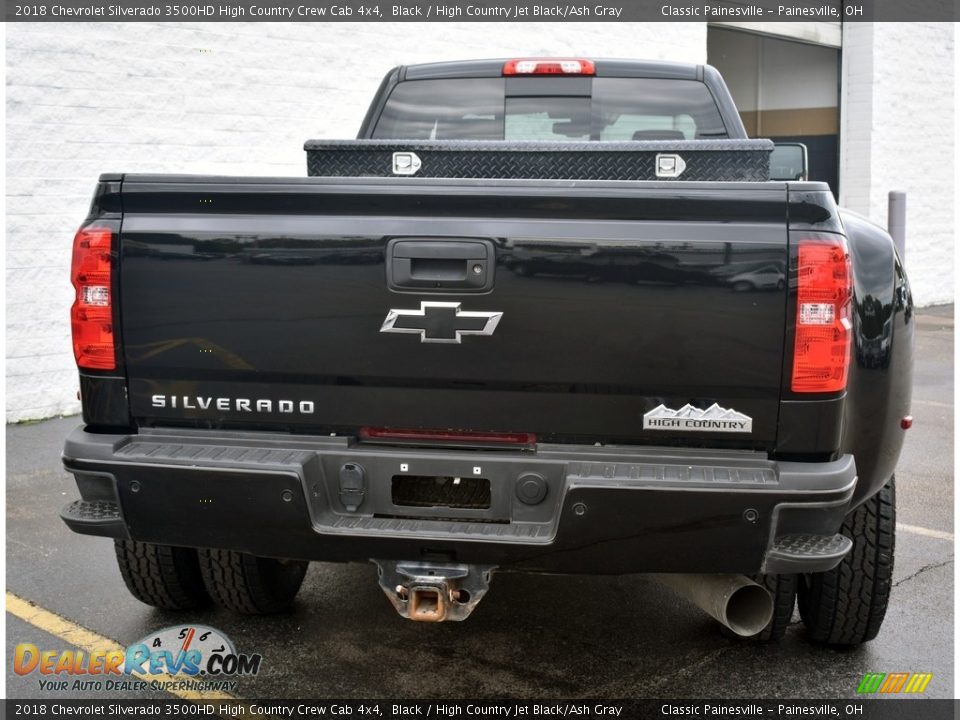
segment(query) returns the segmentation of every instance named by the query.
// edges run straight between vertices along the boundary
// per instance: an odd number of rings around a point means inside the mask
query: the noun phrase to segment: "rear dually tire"
[[[130,540],[115,540],[115,550],[118,566],[125,584],[132,595],[143,603],[165,610],[188,610],[203,607],[211,603],[202,579],[196,549],[170,546]]]
[[[209,594],[220,604],[226,608],[239,613],[254,615],[271,614],[284,611],[289,608],[301,586],[309,563],[296,560],[282,560],[258,557],[251,554],[228,550],[202,549],[199,553],[202,577]]]
[[[874,639],[880,630],[888,605],[892,584],[895,542],[895,478],[891,479],[879,492],[848,515],[841,529],[842,533],[853,540],[853,547],[840,564],[831,571],[801,576],[798,599],[801,616],[811,638],[816,642],[830,645],[853,646]]]

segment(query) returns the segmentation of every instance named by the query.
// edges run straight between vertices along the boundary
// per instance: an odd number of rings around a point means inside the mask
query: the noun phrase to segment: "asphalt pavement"
[[[61,469],[59,455],[63,439],[81,420],[73,417],[7,427],[7,696],[11,698],[144,697],[132,691],[39,690],[37,673],[20,676],[11,671],[15,645],[32,642],[41,649],[65,649],[103,642],[124,647],[168,625],[202,624],[223,630],[242,652],[260,653],[264,659],[258,677],[240,680],[233,694],[249,698],[659,698],[741,698],[745,697],[852,698],[865,672],[933,672],[925,697],[954,698],[953,617],[954,559],[953,306],[919,310],[913,413],[915,419],[897,471],[898,527],[894,588],[887,619],[876,641],[846,652],[810,643],[797,616],[781,644],[762,645],[726,639],[704,614],[645,576],[605,577],[495,575],[490,591],[468,622],[433,625],[412,623],[398,617],[377,585],[374,565],[312,564],[292,613],[266,618],[241,617],[219,609],[181,614],[153,610],[128,595],[114,562],[112,541],[71,534],[56,515],[60,507],[78,496],[72,478]]]

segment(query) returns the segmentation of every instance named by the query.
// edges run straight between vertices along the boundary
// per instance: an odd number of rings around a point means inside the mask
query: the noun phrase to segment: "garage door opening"
[[[838,49],[766,36],[742,31],[710,26],[708,30],[708,62],[717,68],[726,80],[749,136],[769,138],[777,142],[799,142],[808,146],[810,179],[828,183],[836,197],[838,192],[839,144],[839,78],[840,54]]]

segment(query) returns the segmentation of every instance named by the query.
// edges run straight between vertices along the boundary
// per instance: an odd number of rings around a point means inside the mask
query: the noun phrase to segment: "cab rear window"
[[[700,138],[724,138],[728,136],[714,99],[705,84],[690,80],[630,78],[593,78],[589,94],[524,94],[523,81],[512,80],[508,96],[506,78],[470,78],[405,81],[396,86],[390,95],[373,133],[373,138],[384,139],[594,141],[663,140],[690,140]]]

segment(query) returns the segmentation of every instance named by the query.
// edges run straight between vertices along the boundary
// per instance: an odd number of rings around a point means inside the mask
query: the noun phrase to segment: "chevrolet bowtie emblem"
[[[390,309],[382,326],[380,332],[418,334],[422,343],[453,343],[460,344],[463,335],[492,335],[502,317],[503,312],[490,312],[460,311],[460,302],[439,302],[421,301],[420,310]]]

